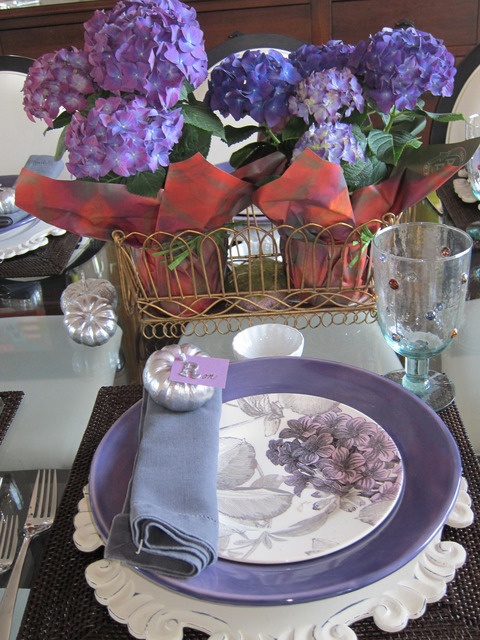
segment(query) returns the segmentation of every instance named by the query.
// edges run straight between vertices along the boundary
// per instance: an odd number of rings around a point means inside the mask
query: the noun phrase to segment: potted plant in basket
[[[206,100],[211,109],[239,121],[248,116],[255,122],[243,127],[225,127],[228,145],[248,140],[231,155],[231,162],[237,176],[254,181],[257,187],[252,200],[280,228],[285,262],[292,286],[296,288],[338,287],[351,290],[346,299],[358,297],[355,290],[366,282],[367,246],[386,213],[398,214],[436,189],[467,161],[478,143],[422,147],[420,135],[429,119],[446,121],[464,118],[459,114],[438,114],[425,111],[423,95],[452,95],[455,71],[454,59],[441,42],[430,34],[411,28],[385,29],[354,46],[336,40],[320,46],[303,45],[286,58],[276,52],[249,51],[226,58],[212,73]],[[316,305],[320,300],[315,296],[309,300]],[[271,167],[274,157],[277,161],[273,172]]]
[[[24,87],[24,106],[28,117],[43,119],[50,128],[63,128],[57,156],[67,155],[66,166],[76,181],[44,180],[38,175],[23,171],[17,183],[16,200],[18,205],[40,218],[83,236],[109,240],[113,231],[121,230],[136,253],[138,273],[145,295],[188,296],[216,290],[223,283],[222,258],[218,259],[215,241],[196,244],[190,259],[171,268],[169,252],[162,249],[174,234],[190,231],[211,231],[230,221],[235,213],[245,207],[252,186],[222,171],[206,161],[212,135],[223,137],[223,127],[218,117],[194,96],[194,90],[207,78],[207,60],[202,32],[193,9],[179,0],[121,0],[109,11],[96,11],[86,23],[83,49],[70,48],[43,55],[31,65]],[[198,253],[207,269],[197,268]]]

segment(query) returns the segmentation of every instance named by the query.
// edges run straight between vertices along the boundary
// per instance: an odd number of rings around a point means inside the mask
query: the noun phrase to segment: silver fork
[[[4,520],[0,520],[0,574],[4,573],[9,570],[15,557],[18,537],[18,516],[5,516]]]
[[[18,589],[23,566],[30,542],[35,536],[51,527],[55,516],[57,500],[57,479],[55,470],[38,470],[25,523],[23,529],[23,537],[21,546],[0,605],[0,638],[5,639],[9,638]]]

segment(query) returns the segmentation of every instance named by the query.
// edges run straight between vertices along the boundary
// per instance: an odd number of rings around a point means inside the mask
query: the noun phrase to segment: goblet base
[[[438,412],[444,409],[454,401],[455,397],[455,386],[445,374],[431,370],[428,373],[428,378],[430,383],[429,387],[420,393],[415,393],[435,411]],[[403,381],[405,374],[405,370],[391,371],[383,376],[404,386]]]

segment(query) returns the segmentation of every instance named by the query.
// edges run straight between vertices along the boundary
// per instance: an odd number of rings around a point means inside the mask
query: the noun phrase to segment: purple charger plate
[[[35,219],[35,217],[25,212],[22,212],[23,216],[20,219],[13,222],[8,226],[0,226],[0,234],[4,232],[10,231],[18,228]],[[15,219],[11,216],[7,214],[2,217]]]
[[[362,412],[382,426],[395,442],[402,458],[404,476],[403,491],[395,508],[386,520],[370,534],[356,543],[325,556],[295,563],[266,565],[241,563],[220,559],[197,576],[186,580],[171,579],[151,571],[138,570],[141,574],[162,586],[189,596],[221,603],[246,606],[268,606],[303,603],[330,598],[363,588],[395,572],[419,554],[441,530],[456,500],[461,478],[461,461],[456,443],[442,420],[422,401],[399,385],[379,375],[353,366],[317,359],[287,358],[262,358],[232,363],[229,368],[226,388],[223,393],[224,401],[258,394],[279,393],[295,393],[319,396],[341,402]],[[136,455],[141,404],[139,400],[107,432],[96,450],[90,470],[89,491],[93,517],[102,539],[107,539],[113,517],[122,510]]]

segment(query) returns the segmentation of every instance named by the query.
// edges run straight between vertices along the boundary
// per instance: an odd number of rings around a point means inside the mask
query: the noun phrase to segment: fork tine
[[[2,523],[0,530],[0,558],[3,558],[5,555],[5,549],[7,545],[9,531],[10,523],[10,519],[6,518]]]
[[[29,516],[33,517],[38,508],[38,502],[37,498],[40,479],[42,477],[42,470],[38,470],[34,486],[32,492],[29,510],[27,517]],[[34,509],[31,505],[35,505]]]
[[[49,508],[49,515],[53,517],[56,513],[57,501],[57,473],[55,468],[53,471],[53,476],[51,484],[52,488],[51,496],[51,500]]]
[[[41,518],[53,517],[56,511],[57,497],[57,475],[55,469],[42,470],[40,489],[40,495],[37,502],[38,506],[37,516]]]
[[[43,469],[39,471],[40,475],[40,483],[36,502],[35,513],[35,517],[41,517],[43,514],[45,509],[44,506],[44,497],[48,470]]]
[[[9,541],[8,547],[9,551],[8,554],[8,558],[13,560],[16,550],[17,545],[18,525],[18,515],[16,515],[11,519]]]
[[[15,554],[18,529],[18,515],[13,516],[7,516],[3,522],[1,534],[0,551],[0,562],[7,562],[12,559]]]

